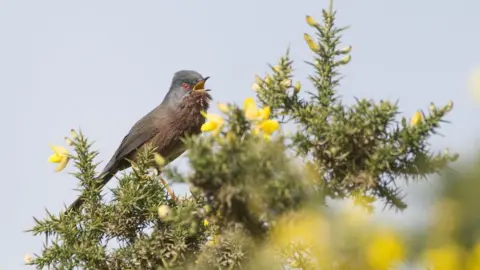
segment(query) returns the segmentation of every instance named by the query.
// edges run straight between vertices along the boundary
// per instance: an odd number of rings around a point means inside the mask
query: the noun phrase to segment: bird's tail
[[[114,175],[114,174],[107,172],[108,173],[101,174],[96,180],[98,183],[100,189],[104,187],[110,180]],[[82,193],[70,206],[69,205],[67,212],[74,211],[78,211],[78,209],[82,206],[84,202],[84,197]]]

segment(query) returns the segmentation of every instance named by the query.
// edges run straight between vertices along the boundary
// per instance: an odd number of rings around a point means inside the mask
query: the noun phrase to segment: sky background
[[[182,69],[193,69],[211,77],[208,83],[216,102],[238,102],[254,94],[250,88],[256,74],[264,75],[269,63],[275,63],[290,46],[297,79],[303,80],[304,90],[312,87],[306,78],[312,70],[302,61],[311,59],[311,53],[303,40],[303,32],[313,33],[303,20],[307,13],[320,20],[321,9],[327,7],[329,2],[308,0],[294,1],[279,0],[205,1],[48,1],[0,0],[0,113],[2,150],[0,158],[3,173],[0,194],[0,270],[24,269],[23,255],[40,251],[43,238],[22,232],[33,225],[32,216],[43,218],[46,208],[56,213],[76,198],[75,180],[67,174],[73,170],[71,166],[61,173],[54,173],[55,164],[46,163],[51,151],[48,144],[63,144],[71,128],[81,128],[88,137],[95,141],[94,148],[101,151],[97,161],[107,161],[133,123],[162,101],[175,71]],[[468,78],[473,69],[480,64],[480,38],[478,34],[480,0],[416,0],[386,1],[382,0],[350,1],[336,1],[337,25],[351,25],[343,38],[344,45],[353,45],[351,64],[341,70],[346,77],[338,90],[348,104],[354,97],[399,100],[402,113],[408,117],[418,109],[428,110],[430,101],[442,105],[453,99],[455,104],[453,112],[447,118],[453,124],[445,124],[441,130],[444,137],[438,136],[431,140],[433,148],[440,150],[446,146],[462,154],[462,159],[468,158],[479,146],[477,136],[480,124],[476,119],[478,109],[467,88]],[[411,184],[407,190],[410,208],[402,213],[387,212],[377,213],[378,218],[405,227],[424,222],[434,186],[433,178],[424,184]],[[185,167],[185,161],[177,160],[173,165]]]

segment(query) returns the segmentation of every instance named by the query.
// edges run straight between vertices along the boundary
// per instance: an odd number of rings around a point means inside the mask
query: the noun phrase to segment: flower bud
[[[272,79],[271,79],[270,75],[267,74],[265,80],[266,84],[269,85],[272,83]]]
[[[346,56],[337,62],[336,65],[345,65],[349,63],[351,59],[351,55],[348,55]]]
[[[154,153],[154,160],[157,165],[161,167],[165,165],[165,160],[160,154],[156,153]]]
[[[445,111],[448,112],[452,110],[453,108],[453,101],[449,101],[445,107]]]
[[[257,92],[258,91],[262,88],[258,85],[260,84],[255,83],[251,85],[253,86],[252,87],[253,91]]]
[[[338,55],[342,54],[346,54],[350,53],[350,52],[352,48],[352,46],[348,46],[344,48],[337,51],[336,54]]]
[[[318,24],[311,16],[307,15],[306,17],[306,21],[309,26],[313,27],[317,27],[318,25]]]
[[[434,104],[435,103],[430,103],[429,110],[431,114],[435,114],[436,110],[436,108]]]
[[[295,94],[296,93],[298,93],[301,89],[301,82],[299,81],[297,81],[294,87]]]
[[[24,257],[24,260],[25,264],[30,264],[32,262],[32,258],[30,254],[26,254]]]
[[[416,111],[411,120],[411,126],[415,126],[419,124],[422,120],[422,113],[421,115],[420,111]]]
[[[291,86],[292,85],[292,81],[290,79],[286,79],[281,82],[282,86],[286,87],[287,88]]]
[[[166,205],[161,205],[158,209],[158,214],[161,219],[163,219],[167,217],[170,211],[170,207]]]
[[[255,76],[255,83],[258,83],[256,84],[261,85],[263,82],[262,78],[260,76],[256,75]]]
[[[65,136],[65,141],[67,145],[72,146],[73,144],[73,142],[70,138],[66,137]]]
[[[313,41],[311,37],[307,34],[305,32],[304,36],[304,40],[308,43],[307,44],[311,50],[315,52],[319,52],[320,50],[320,45],[316,42]]]
[[[70,134],[70,135],[71,140],[75,140],[79,137],[78,136],[77,132],[73,129],[71,129]]]

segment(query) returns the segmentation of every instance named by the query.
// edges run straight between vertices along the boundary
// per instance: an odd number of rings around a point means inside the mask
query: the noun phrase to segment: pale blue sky
[[[306,89],[311,86],[305,79],[311,70],[303,61],[310,59],[310,53],[303,40],[303,32],[312,30],[304,23],[304,15],[310,14],[320,19],[321,9],[327,6],[327,1],[300,0],[186,1],[46,1],[0,0],[0,120],[5,129],[0,134],[4,150],[0,156],[3,172],[0,193],[0,269],[23,269],[23,254],[39,251],[43,240],[22,232],[33,225],[32,216],[44,217],[44,208],[56,212],[75,199],[75,180],[67,174],[71,167],[59,174],[53,172],[54,165],[46,162],[51,152],[48,143],[60,144],[71,128],[80,128],[97,143],[93,146],[101,151],[98,160],[108,159],[132,124],[162,100],[174,72],[180,69],[193,69],[211,77],[209,83],[216,101],[237,102],[252,94],[250,88],[255,73],[264,73],[268,63],[274,63],[290,45],[298,79],[302,79]],[[337,24],[353,26],[345,33],[344,44],[353,46],[351,64],[343,70],[346,77],[339,91],[349,103],[353,96],[381,99],[399,99],[402,110],[408,117],[418,108],[427,109],[430,101],[443,104],[452,99],[455,103],[454,111],[448,118],[454,124],[444,125],[442,132],[446,137],[437,137],[431,141],[435,148],[446,146],[462,153],[471,153],[477,146],[477,135],[480,125],[475,119],[477,110],[467,91],[466,86],[468,75],[475,66],[480,65],[480,38],[478,34],[480,1],[413,0],[391,1],[380,0],[350,1],[336,2],[338,13]],[[399,224],[409,225],[413,220],[420,220],[426,208],[413,206],[402,214],[382,214]],[[422,200],[411,200],[415,203],[425,202],[424,192],[433,187],[431,182],[412,189]]]

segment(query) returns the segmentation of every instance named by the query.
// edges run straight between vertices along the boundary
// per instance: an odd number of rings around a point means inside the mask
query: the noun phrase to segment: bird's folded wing
[[[102,174],[105,173],[118,170],[117,166],[121,163],[123,163],[125,158],[130,158],[131,154],[150,140],[158,133],[158,126],[151,123],[145,123],[148,121],[140,121],[135,124],[129,132],[123,139],[120,145],[103,171]]]

